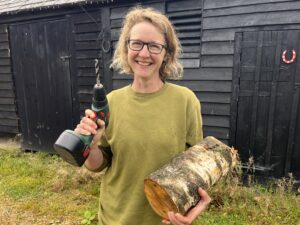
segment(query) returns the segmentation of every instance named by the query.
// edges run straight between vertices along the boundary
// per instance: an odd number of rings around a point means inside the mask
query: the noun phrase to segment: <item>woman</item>
[[[120,72],[133,75],[133,80],[132,84],[123,88],[113,91],[107,96],[110,109],[110,123],[103,136],[104,121],[97,120],[100,130],[90,118],[94,115],[91,110],[86,110],[86,117],[81,120],[75,131],[81,134],[95,134],[91,147],[91,152],[85,163],[86,168],[93,171],[100,171],[107,167],[101,183],[99,221],[103,225],[156,225],[164,223],[178,225],[191,224],[194,219],[205,210],[210,201],[208,194],[203,190],[199,188],[200,202],[185,215],[176,214],[172,211],[168,213],[169,218],[162,221],[154,212],[147,201],[143,189],[143,180],[151,173],[170,161],[172,157],[198,142],[203,138],[202,129],[202,123],[199,101],[191,90],[166,82],[167,77],[180,77],[182,73],[182,67],[178,60],[181,49],[180,44],[173,27],[167,17],[154,9],[137,7],[131,10],[126,17],[113,59],[112,67]]]

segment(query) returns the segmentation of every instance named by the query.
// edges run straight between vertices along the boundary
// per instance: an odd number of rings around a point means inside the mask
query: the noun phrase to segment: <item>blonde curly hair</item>
[[[121,73],[130,74],[134,74],[128,62],[128,50],[127,43],[130,37],[130,32],[133,26],[141,22],[149,22],[153,25],[159,29],[164,36],[167,48],[166,49],[166,56],[162,64],[159,72],[162,80],[166,80],[168,78],[174,79],[178,79],[182,77],[183,69],[182,65],[179,61],[179,57],[181,53],[181,47],[180,43],[173,26],[169,19],[165,15],[158,11],[152,8],[143,8],[140,6],[136,6],[129,11],[126,16],[123,22],[123,25],[119,39],[115,50],[111,67]]]

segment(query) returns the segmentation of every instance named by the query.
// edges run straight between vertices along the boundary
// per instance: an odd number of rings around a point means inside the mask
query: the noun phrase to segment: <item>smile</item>
[[[136,61],[137,64],[144,66],[149,66],[153,64],[150,62],[148,62]]]

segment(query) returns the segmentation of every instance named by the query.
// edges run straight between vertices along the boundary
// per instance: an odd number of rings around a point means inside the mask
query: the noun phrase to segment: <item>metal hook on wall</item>
[[[101,48],[104,53],[106,53],[110,52],[111,46],[111,45],[110,41],[103,39],[102,38],[101,44]]]

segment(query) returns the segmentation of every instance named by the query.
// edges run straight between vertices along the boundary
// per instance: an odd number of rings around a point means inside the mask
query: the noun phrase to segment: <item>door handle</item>
[[[66,55],[64,56],[60,56],[60,58],[62,61],[66,61],[66,60],[71,58],[71,55]]]

